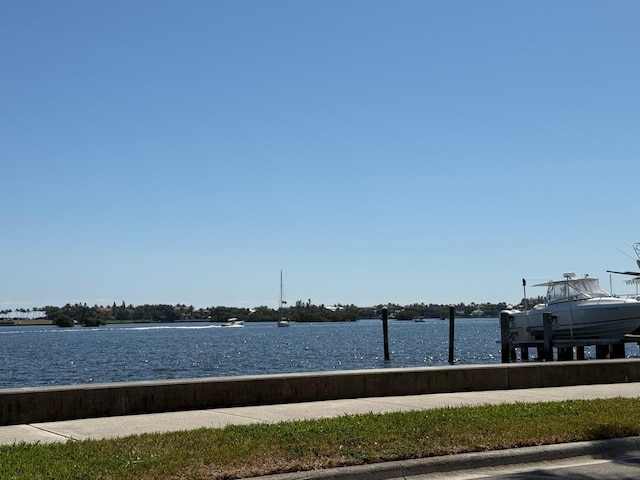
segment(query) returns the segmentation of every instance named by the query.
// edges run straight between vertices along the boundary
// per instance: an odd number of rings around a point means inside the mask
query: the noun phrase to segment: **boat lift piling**
[[[542,356],[543,360],[548,361],[553,361],[553,322],[554,316],[550,313],[543,313],[543,341]]]
[[[517,358],[515,345],[511,341],[509,330],[511,320],[507,312],[501,312],[500,315],[501,339],[501,358],[502,363],[506,363],[515,362]],[[528,360],[528,348],[520,344],[522,359]]]
[[[510,363],[511,357],[511,343],[509,333],[509,315],[505,312],[501,312],[500,315],[501,341],[501,347],[502,363]]]

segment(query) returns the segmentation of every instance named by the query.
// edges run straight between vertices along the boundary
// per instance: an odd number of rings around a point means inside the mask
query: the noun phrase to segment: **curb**
[[[605,458],[640,452],[640,436],[604,440],[588,441],[518,448],[483,452],[479,452],[397,461],[375,464],[333,468],[322,470],[278,474],[256,477],[251,480],[386,480],[435,473],[443,473],[464,470],[556,460],[582,456],[592,456],[598,458]]]

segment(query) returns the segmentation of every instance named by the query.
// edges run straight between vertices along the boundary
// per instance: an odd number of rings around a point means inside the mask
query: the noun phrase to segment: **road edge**
[[[442,473],[465,470],[548,461],[583,456],[590,456],[598,458],[605,458],[640,452],[640,436],[577,442],[487,451],[396,461],[374,464],[334,468],[319,470],[268,475],[253,478],[253,480],[383,480],[435,473]]]

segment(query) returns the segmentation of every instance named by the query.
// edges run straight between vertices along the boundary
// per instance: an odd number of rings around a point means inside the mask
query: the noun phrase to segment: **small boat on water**
[[[575,273],[565,273],[563,280],[551,281],[536,285],[547,287],[546,301],[528,310],[511,309],[500,312],[508,314],[510,321],[510,336],[513,343],[529,343],[543,340],[543,313],[550,313],[553,317],[553,338],[559,340],[608,341],[612,343],[621,341],[625,335],[640,334],[640,301],[634,298],[621,298],[613,296],[601,288],[597,278],[575,278]],[[527,284],[523,279],[523,287]]]
[[[244,320],[239,320],[238,318],[234,317],[229,319],[228,319],[227,323],[226,323],[220,326],[224,327],[244,327]]]
[[[283,304],[287,304],[286,303],[283,298],[283,288],[282,269],[280,275],[280,287],[279,306],[280,318],[277,324],[278,327],[289,327],[290,325],[289,321],[284,318],[283,308]]]

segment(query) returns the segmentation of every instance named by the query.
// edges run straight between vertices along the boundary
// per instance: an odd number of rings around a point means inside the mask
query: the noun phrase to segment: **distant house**
[[[479,308],[474,310],[471,313],[471,317],[482,317],[484,316],[484,312],[480,309]]]

